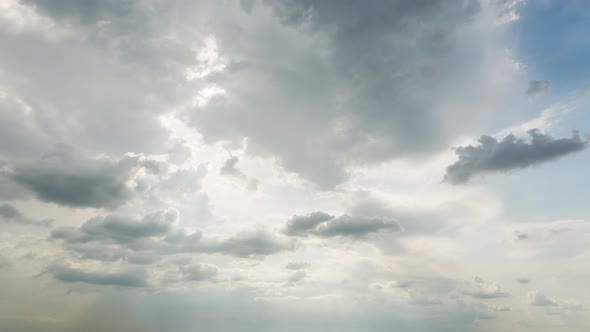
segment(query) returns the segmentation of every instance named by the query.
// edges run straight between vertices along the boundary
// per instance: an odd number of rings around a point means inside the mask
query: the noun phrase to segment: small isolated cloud
[[[466,294],[475,298],[483,299],[502,298],[510,297],[511,295],[500,288],[497,284],[493,283],[486,283],[483,279],[479,277],[475,277],[472,288],[466,291]]]
[[[514,235],[514,239],[518,241],[521,240],[527,240],[529,238],[528,234],[524,233],[520,231],[516,230],[513,234]]]
[[[520,278],[516,279],[517,282],[521,284],[527,284],[531,283],[531,280],[527,278]]]
[[[59,265],[49,266],[47,270],[55,279],[65,283],[82,283],[95,285],[129,287],[142,287],[147,285],[147,281],[145,273],[141,272],[115,272],[93,271],[86,271],[79,269]]]
[[[544,80],[530,80],[529,83],[526,93],[527,95],[532,96],[544,95],[548,93],[550,89],[551,85],[550,81]]]
[[[315,212],[304,216],[295,216],[287,222],[284,233],[291,236],[298,236],[303,237],[312,235],[324,238],[337,237],[361,238],[370,234],[385,230],[396,232],[402,231],[400,225],[394,220],[389,218],[373,217],[354,217],[347,215],[343,215],[339,217],[332,216],[322,212]]]
[[[511,308],[509,306],[501,305],[494,305],[489,308],[492,310],[498,312],[506,312],[511,311]]]
[[[16,223],[24,225],[31,225],[49,227],[53,223],[53,219],[46,219],[40,220],[28,218],[19,210],[15,207],[9,204],[2,204],[0,207],[0,221],[8,223]]]
[[[529,304],[535,306],[559,306],[558,302],[554,299],[547,296],[537,291],[533,291],[528,294],[529,300]]]
[[[468,182],[475,175],[499,172],[505,172],[516,169],[522,169],[548,161],[555,160],[568,154],[586,149],[589,142],[581,140],[578,132],[574,131],[571,138],[555,139],[548,135],[544,134],[538,129],[527,130],[531,140],[517,139],[512,133],[500,141],[490,136],[480,136],[479,145],[462,147],[456,149],[459,160],[447,168],[444,180],[452,184],[460,184]]]

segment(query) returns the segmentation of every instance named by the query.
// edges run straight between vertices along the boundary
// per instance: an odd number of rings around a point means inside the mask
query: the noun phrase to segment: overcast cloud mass
[[[0,327],[0,331],[21,332],[187,332],[191,331],[248,332],[402,331],[413,332],[574,332],[590,330],[590,293],[585,291],[590,273],[590,211],[587,206],[590,120],[588,17],[590,6],[583,1],[459,0],[371,0],[367,1],[315,0],[0,0]]]

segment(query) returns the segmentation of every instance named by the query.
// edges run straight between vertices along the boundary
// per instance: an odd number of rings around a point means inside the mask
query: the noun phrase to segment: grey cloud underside
[[[16,223],[24,225],[31,225],[49,227],[53,223],[53,219],[44,219],[40,220],[28,218],[19,210],[15,207],[9,204],[0,204],[0,220],[9,223]]]
[[[103,261],[125,261],[136,264],[151,264],[163,258],[185,253],[219,254],[247,258],[259,258],[285,251],[291,251],[295,249],[295,243],[292,239],[261,229],[241,232],[231,236],[223,238],[204,237],[200,231],[189,232],[175,225],[176,213],[171,211],[162,211],[146,215],[140,219],[114,215],[90,219],[79,227],[63,227],[52,230],[51,239],[63,241],[64,248],[77,256],[82,258]]]
[[[456,149],[459,160],[447,168],[444,180],[452,184],[464,184],[477,175],[490,173],[505,172],[517,169],[521,169],[560,158],[566,155],[586,149],[589,142],[582,140],[577,132],[573,133],[571,138],[555,139],[548,135],[541,133],[539,129],[528,130],[530,140],[519,139],[512,135],[508,135],[500,141],[490,136],[480,136],[479,145],[462,147]]]
[[[134,195],[134,190],[128,186],[128,183],[139,169],[145,168],[149,171],[154,171],[158,167],[152,162],[143,160],[141,156],[127,156],[115,161],[108,158],[90,159],[71,147],[63,145],[59,145],[36,162],[20,162],[13,164],[10,170],[4,174],[6,178],[35,194],[37,198],[43,201],[50,202],[72,207],[116,208],[130,200]]]
[[[330,188],[347,180],[349,176],[347,168],[369,164],[398,157],[422,156],[441,148],[454,136],[493,113],[496,120],[501,118],[499,102],[502,98],[489,99],[481,93],[492,86],[488,77],[495,46],[472,24],[482,11],[478,1],[401,1],[375,1],[368,5],[361,1],[268,1],[246,13],[237,13],[229,25],[225,17],[218,17],[215,36],[222,56],[228,64],[226,70],[205,79],[224,89],[225,93],[216,96],[206,105],[189,112],[189,122],[202,133],[207,141],[226,141],[241,142],[244,137],[248,138],[247,153],[275,156],[283,167],[325,188]],[[493,86],[494,90],[510,99],[513,93],[505,86]]]
[[[295,216],[287,222],[284,231],[285,234],[298,237],[315,236],[323,238],[340,237],[346,237],[358,239],[374,233],[387,230],[393,232],[397,232],[401,231],[401,227],[395,220],[387,218],[371,217],[354,217],[346,215],[336,217],[320,212],[316,212],[303,216]]]
[[[51,266],[46,270],[56,279],[65,283],[83,283],[96,285],[109,286],[134,287],[142,287],[147,285],[147,280],[145,274],[141,272],[113,272],[91,271],[91,272],[64,266],[54,265],[56,266]]]

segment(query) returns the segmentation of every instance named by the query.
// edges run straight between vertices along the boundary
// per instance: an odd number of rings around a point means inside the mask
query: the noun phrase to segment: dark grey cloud
[[[538,128],[527,131],[531,140],[518,139],[513,135],[509,135],[500,141],[490,136],[480,136],[479,145],[462,147],[456,149],[459,160],[447,168],[444,180],[452,184],[460,184],[468,182],[472,177],[482,174],[507,171],[526,168],[530,166],[557,159],[571,153],[581,151],[587,148],[588,142],[581,139],[578,133],[574,131],[571,138],[555,139],[548,135],[544,134]]]
[[[55,239],[63,239],[69,243],[83,243],[96,241],[103,242],[116,242],[128,244],[144,238],[159,236],[163,236],[172,230],[173,225],[176,220],[176,211],[167,211],[165,212],[158,212],[146,215],[140,220],[122,216],[115,215],[111,215],[104,217],[101,216],[90,219],[78,228],[68,227],[58,228],[51,233],[51,237]]]
[[[129,201],[134,195],[134,189],[129,187],[128,183],[139,169],[145,168],[149,171],[157,171],[157,166],[153,161],[145,160],[140,156],[127,155],[117,161],[106,158],[91,159],[85,156],[74,148],[66,145],[59,145],[36,162],[22,162],[13,164],[10,171],[6,172],[5,176],[14,182],[34,193],[37,198],[44,201],[72,207],[115,208]]]
[[[534,96],[539,95],[543,95],[548,93],[551,86],[550,82],[546,80],[531,80],[529,83],[526,93],[527,95]]]
[[[285,251],[293,251],[296,247],[296,243],[291,239],[280,236],[263,229],[259,229],[252,231],[247,231],[241,232],[233,236],[223,239],[205,242],[202,250],[209,252],[215,252],[240,257],[247,257],[254,258],[261,257]]]
[[[47,270],[55,279],[65,283],[82,283],[96,285],[116,286],[125,287],[142,287],[147,286],[147,280],[146,275],[142,272],[113,272],[91,271],[86,271],[64,266],[55,265],[49,267]]]
[[[340,237],[361,238],[373,233],[385,230],[396,232],[401,231],[401,227],[394,219],[377,217],[354,217],[347,215],[336,217],[320,212],[316,212],[303,216],[295,216],[286,223],[284,233],[291,236],[299,236],[303,237],[311,235],[325,238]]]
[[[322,223],[331,220],[335,218],[334,216],[321,212],[313,212],[309,214],[302,216],[295,216],[290,220],[286,223],[285,233],[289,235],[298,236],[304,236],[314,229]]]
[[[0,204],[0,220],[9,223],[16,223],[24,225],[32,225],[48,227],[53,223],[53,219],[45,219],[41,220],[33,219],[27,217],[19,210],[15,207],[9,204]]]

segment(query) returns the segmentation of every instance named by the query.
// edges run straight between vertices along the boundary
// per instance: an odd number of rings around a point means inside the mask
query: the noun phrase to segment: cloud
[[[499,142],[494,137],[486,136],[480,137],[478,146],[472,146],[460,147],[455,150],[460,160],[447,167],[446,174],[444,180],[452,184],[460,184],[468,182],[475,175],[499,172],[505,172],[516,169],[523,169],[538,164],[557,159],[571,153],[581,151],[587,148],[589,142],[581,140],[578,133],[574,131],[571,138],[555,139],[541,132],[537,128],[527,131],[530,137],[530,142],[509,135]]]
[[[171,210],[169,211],[152,213],[145,216],[140,220],[122,216],[115,215],[101,216],[90,219],[77,229],[72,227],[63,227],[52,231],[51,237],[55,239],[63,239],[69,243],[86,243],[95,241],[106,242],[114,242],[130,244],[140,239],[156,236],[163,236],[172,230],[173,223],[176,221],[176,212]]]
[[[204,281],[213,279],[219,273],[219,269],[216,265],[210,264],[198,263],[194,263],[181,267],[181,272],[184,280],[189,281]]]
[[[299,270],[304,269],[310,266],[311,264],[307,262],[289,262],[285,267],[285,269],[292,270]]]
[[[249,179],[242,171],[237,168],[237,164],[239,160],[237,156],[233,156],[226,160],[226,161],[219,171],[221,175],[233,177],[242,181],[246,182],[249,190],[254,190],[255,192],[258,188],[258,179]]]
[[[297,247],[294,240],[279,234],[275,234],[263,228],[243,231],[226,237],[204,237],[200,231],[188,231],[176,225],[177,212],[173,210],[153,212],[140,218],[117,215],[98,216],[90,219],[78,227],[62,227],[54,229],[49,238],[62,241],[66,249],[84,258],[105,261],[113,261],[126,260],[132,263],[141,264],[151,264],[163,257],[186,253],[220,254],[238,257],[251,258],[259,258],[285,251],[292,251]]]
[[[500,312],[506,312],[511,311],[511,308],[509,306],[503,305],[494,305],[490,307],[493,311]]]
[[[514,89],[525,84],[501,42],[501,29],[494,23],[498,8],[475,1],[446,2],[382,1],[369,5],[362,2],[320,1],[285,1],[266,2],[246,14],[241,8],[224,7],[214,28],[220,54],[227,62],[226,68],[208,79],[225,93],[214,95],[205,106],[196,106],[187,113],[188,122],[204,135],[205,141],[241,143],[247,137],[247,153],[275,158],[282,167],[328,190],[349,179],[351,168],[402,157],[424,156],[442,148],[457,135],[466,132],[468,127],[486,126],[485,118],[510,116],[497,113],[525,98]],[[498,73],[499,81],[490,79],[489,72]],[[492,98],[483,91],[495,91],[496,97]],[[240,12],[232,16],[232,9]]]
[[[321,212],[314,212],[304,216],[295,216],[287,222],[284,231],[286,235],[303,237],[312,235],[324,238],[339,237],[361,238],[371,234],[386,230],[394,232],[398,232],[402,229],[395,220],[387,218],[371,217],[352,217],[348,215],[343,215],[339,217],[335,217]]]
[[[9,223],[16,223],[24,225],[31,225],[48,227],[52,225],[53,221],[52,219],[45,219],[41,220],[31,219],[24,216],[22,212],[15,207],[9,204],[2,204],[0,207],[0,220]]]
[[[531,280],[527,278],[520,278],[516,279],[517,282],[521,284],[527,284],[531,283]]]
[[[245,231],[224,239],[204,243],[203,250],[207,252],[215,252],[240,257],[252,257],[250,258],[262,257],[284,251],[291,251],[295,249],[295,242],[290,239],[279,236],[263,229],[259,229],[252,231]]]
[[[521,240],[527,240],[529,238],[528,234],[524,233],[520,231],[516,230],[513,234],[514,235],[514,239],[518,241]]]
[[[55,279],[65,283],[83,283],[95,285],[128,287],[142,287],[147,286],[147,280],[145,274],[140,272],[114,272],[88,271],[57,265],[49,267],[47,270]]]
[[[531,96],[544,95],[548,93],[552,84],[549,81],[545,80],[530,80],[529,83],[526,93],[527,95]]]
[[[529,300],[529,304],[535,306],[557,306],[559,305],[557,301],[553,299],[548,297],[541,293],[537,291],[531,291],[533,292],[529,292],[528,296]]]
[[[128,184],[138,170],[142,168],[154,171],[156,166],[153,161],[144,160],[142,156],[127,155],[116,161],[106,158],[91,159],[83,155],[73,147],[63,145],[59,145],[37,162],[18,163],[12,164],[12,170],[6,176],[11,180],[34,193],[42,201],[51,202],[70,207],[116,208],[130,200],[134,195],[134,190]]]
[[[288,277],[288,281],[291,283],[295,283],[300,281],[306,278],[307,277],[307,273],[304,271],[296,271]]]
[[[486,283],[483,279],[479,277],[475,277],[472,289],[465,292],[466,294],[475,298],[483,299],[504,298],[512,296],[500,288],[497,284],[493,283]]]

